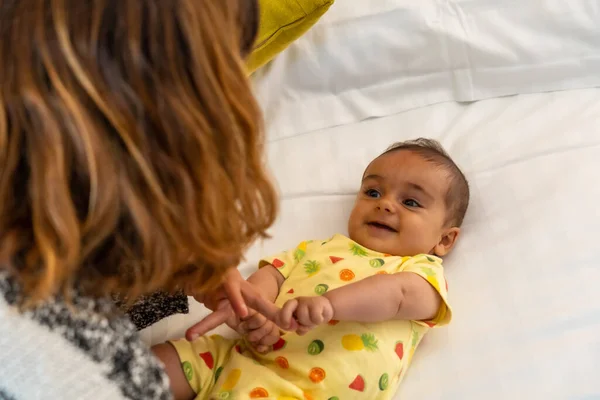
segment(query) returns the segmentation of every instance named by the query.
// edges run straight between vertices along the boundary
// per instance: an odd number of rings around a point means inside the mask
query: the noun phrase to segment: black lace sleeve
[[[158,292],[152,295],[144,297],[136,302],[133,306],[126,311],[134,325],[140,330],[155,323],[162,319],[174,314],[181,313],[186,314],[189,312],[189,308],[187,296],[181,292],[173,294],[161,292]]]

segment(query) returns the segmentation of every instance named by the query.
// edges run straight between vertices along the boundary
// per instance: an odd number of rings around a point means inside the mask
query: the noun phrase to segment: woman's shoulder
[[[58,298],[30,310],[20,312],[17,306],[20,294],[18,285],[0,272],[0,398],[28,399],[45,398],[78,399],[88,398],[101,399],[169,399],[168,379],[146,345],[141,341],[133,324],[125,317],[121,315],[110,300],[100,300],[74,295],[68,303]]]

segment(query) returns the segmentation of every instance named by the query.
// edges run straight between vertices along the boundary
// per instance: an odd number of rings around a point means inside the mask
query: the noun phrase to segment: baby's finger
[[[317,325],[323,323],[324,318],[323,314],[323,310],[322,307],[315,307],[317,306],[313,307],[309,310],[310,320],[312,324]]]
[[[334,315],[334,312],[332,307],[325,307],[323,311],[323,324],[332,320]]]
[[[263,315],[259,313],[255,313],[255,314],[245,320],[245,324],[246,324],[249,330],[257,329],[258,328],[262,326],[267,322],[267,318]]]
[[[269,346],[258,344],[260,345],[255,346],[255,350],[259,353],[261,353],[263,354],[268,352],[269,350]]]
[[[314,328],[314,326],[308,326],[300,325],[296,331],[296,332],[299,336],[303,336],[304,335]]]
[[[268,334],[271,330],[270,324],[264,324],[264,325],[256,329],[252,330],[248,333],[247,338],[250,342],[259,342],[264,336]]]
[[[271,324],[271,331],[258,342],[262,345],[271,346],[275,344],[279,339],[281,335],[280,334],[279,326],[278,328],[274,323]]]
[[[301,325],[312,325],[313,323],[311,319],[309,307],[306,306],[302,304],[300,304],[296,310],[295,315],[297,322]]]
[[[299,302],[295,299],[291,299],[285,303],[283,307],[279,312],[276,318],[276,322],[281,328],[286,329],[291,329],[292,325],[292,317],[294,312],[295,312]]]

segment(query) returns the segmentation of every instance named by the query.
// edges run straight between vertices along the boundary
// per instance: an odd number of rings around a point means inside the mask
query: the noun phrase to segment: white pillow
[[[508,95],[600,86],[600,1],[596,0],[461,0],[450,1],[428,0],[381,0],[375,1],[346,0],[337,2],[317,25],[255,76],[257,93],[264,110],[271,137],[275,139],[377,116],[384,116],[423,106],[452,100],[466,102]]]

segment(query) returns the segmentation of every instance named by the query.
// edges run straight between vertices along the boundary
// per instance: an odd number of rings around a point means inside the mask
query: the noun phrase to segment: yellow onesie
[[[202,337],[192,343],[182,340],[172,342],[178,353],[187,378],[198,399],[230,399],[241,400],[250,398],[336,400],[366,399],[370,400],[391,398],[410,363],[417,345],[430,327],[446,324],[451,320],[451,312],[447,302],[447,286],[440,258],[425,254],[408,257],[391,256],[367,249],[339,233],[328,240],[302,242],[295,249],[261,260],[260,267],[270,264],[277,268],[285,278],[275,303],[279,308],[288,300],[298,296],[320,295],[335,288],[358,281],[374,274],[388,274],[403,271],[413,272],[423,277],[438,291],[444,301],[433,321],[417,321],[397,320],[375,323],[364,323],[331,321],[312,330],[304,336],[286,332],[267,354],[256,353],[243,339],[231,340],[218,336]]]

